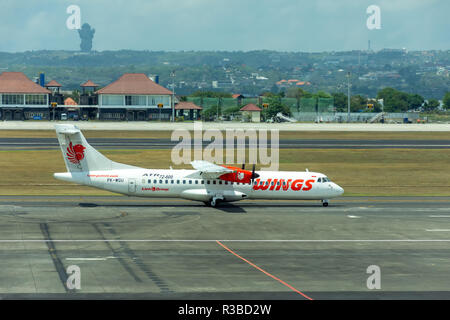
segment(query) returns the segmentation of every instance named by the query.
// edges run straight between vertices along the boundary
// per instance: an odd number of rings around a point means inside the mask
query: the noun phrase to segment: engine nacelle
[[[181,193],[180,197],[185,199],[199,201],[209,201],[215,196],[219,194],[213,190],[199,189],[189,189],[191,190],[186,190]],[[237,191],[225,190],[227,191],[221,191],[220,194],[223,198],[223,201],[229,202],[242,200],[247,198],[247,194]]]
[[[220,176],[219,179],[226,181],[240,183],[251,183],[252,177],[252,171],[247,170],[235,167],[227,166],[222,166],[224,167],[233,170],[233,172],[227,173]],[[255,174],[254,178],[260,177],[259,176],[259,174]]]

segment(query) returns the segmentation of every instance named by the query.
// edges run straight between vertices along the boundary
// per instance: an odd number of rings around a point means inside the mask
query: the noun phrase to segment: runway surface
[[[450,197],[345,197],[330,202],[330,206],[324,209],[318,201],[244,201],[215,208],[206,207],[201,203],[175,199],[147,199],[127,197],[80,197],[0,196],[0,299],[20,298],[97,299],[388,299],[450,299],[450,285],[448,278],[450,267]],[[67,268],[74,265],[80,268],[80,290],[67,288]],[[368,266],[380,267],[380,289],[367,289]]]
[[[324,139],[285,139],[279,141],[279,148],[296,149],[376,149],[397,148],[420,149],[450,149],[450,140],[346,140]],[[101,149],[171,149],[180,142],[174,142],[169,139],[123,139],[101,138],[88,139],[88,141],[93,147]],[[56,138],[0,138],[0,150],[47,150],[58,149],[59,145]],[[204,141],[202,146],[205,147],[211,142]],[[256,149],[259,145],[252,145]],[[248,141],[245,147],[249,148]]]
[[[286,131],[333,131],[350,132],[354,131],[369,132],[450,132],[450,123],[414,123],[408,124],[398,123],[394,124],[386,123],[309,123],[251,123],[228,121],[215,121],[213,122],[197,122],[197,125],[201,125],[204,130],[213,129],[225,130],[228,129],[258,129]],[[5,121],[0,121],[0,130],[54,130],[54,124],[73,124],[77,126],[82,130],[119,130],[142,131],[160,131],[181,129],[182,130],[193,130],[194,126],[194,122],[169,122],[147,121],[143,122],[135,121],[115,121],[113,122],[103,121]]]

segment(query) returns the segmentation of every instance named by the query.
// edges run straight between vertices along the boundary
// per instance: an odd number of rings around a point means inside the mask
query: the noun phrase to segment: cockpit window
[[[318,178],[317,182],[320,182],[318,183],[322,182],[321,178]]]

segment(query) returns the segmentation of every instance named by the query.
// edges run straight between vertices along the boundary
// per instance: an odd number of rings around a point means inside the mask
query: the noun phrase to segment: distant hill
[[[140,72],[159,75],[161,85],[168,86],[174,81],[177,94],[187,94],[200,90],[211,90],[237,93],[258,94],[264,91],[285,91],[285,87],[276,84],[281,80],[295,79],[309,84],[308,91],[346,92],[346,75],[349,70],[352,74],[352,92],[374,97],[379,89],[388,86],[412,93],[418,93],[426,97],[441,99],[444,93],[449,90],[450,51],[440,51],[408,52],[398,49],[386,49],[377,52],[367,51],[327,52],[310,53],[298,52],[281,52],[264,50],[243,52],[239,51],[183,51],[177,52],[121,50],[84,53],[76,51],[32,51],[13,53],[0,52],[0,70],[21,71],[31,78],[44,71],[47,80],[54,79],[63,84],[63,90],[78,89],[81,83],[89,78],[103,86],[116,79],[125,72]],[[175,79],[170,76],[174,69],[176,73]]]

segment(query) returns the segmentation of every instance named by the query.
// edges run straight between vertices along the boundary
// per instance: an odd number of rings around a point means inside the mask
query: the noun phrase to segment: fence
[[[347,112],[335,112],[334,102],[333,98],[280,98],[280,102],[284,105],[288,106],[292,114],[292,117],[302,122],[347,122],[348,116]],[[260,97],[238,99],[230,98],[214,98],[192,97],[187,97],[187,100],[197,105],[202,106],[204,110],[211,108],[219,108],[219,113],[223,113],[227,109],[239,107],[251,103],[262,107],[262,104],[267,103],[274,98]],[[416,113],[386,113],[383,118],[387,120],[402,121],[406,118],[413,121],[418,119],[419,115]],[[377,114],[369,113],[364,112],[358,113],[350,113],[350,122],[367,122]]]

